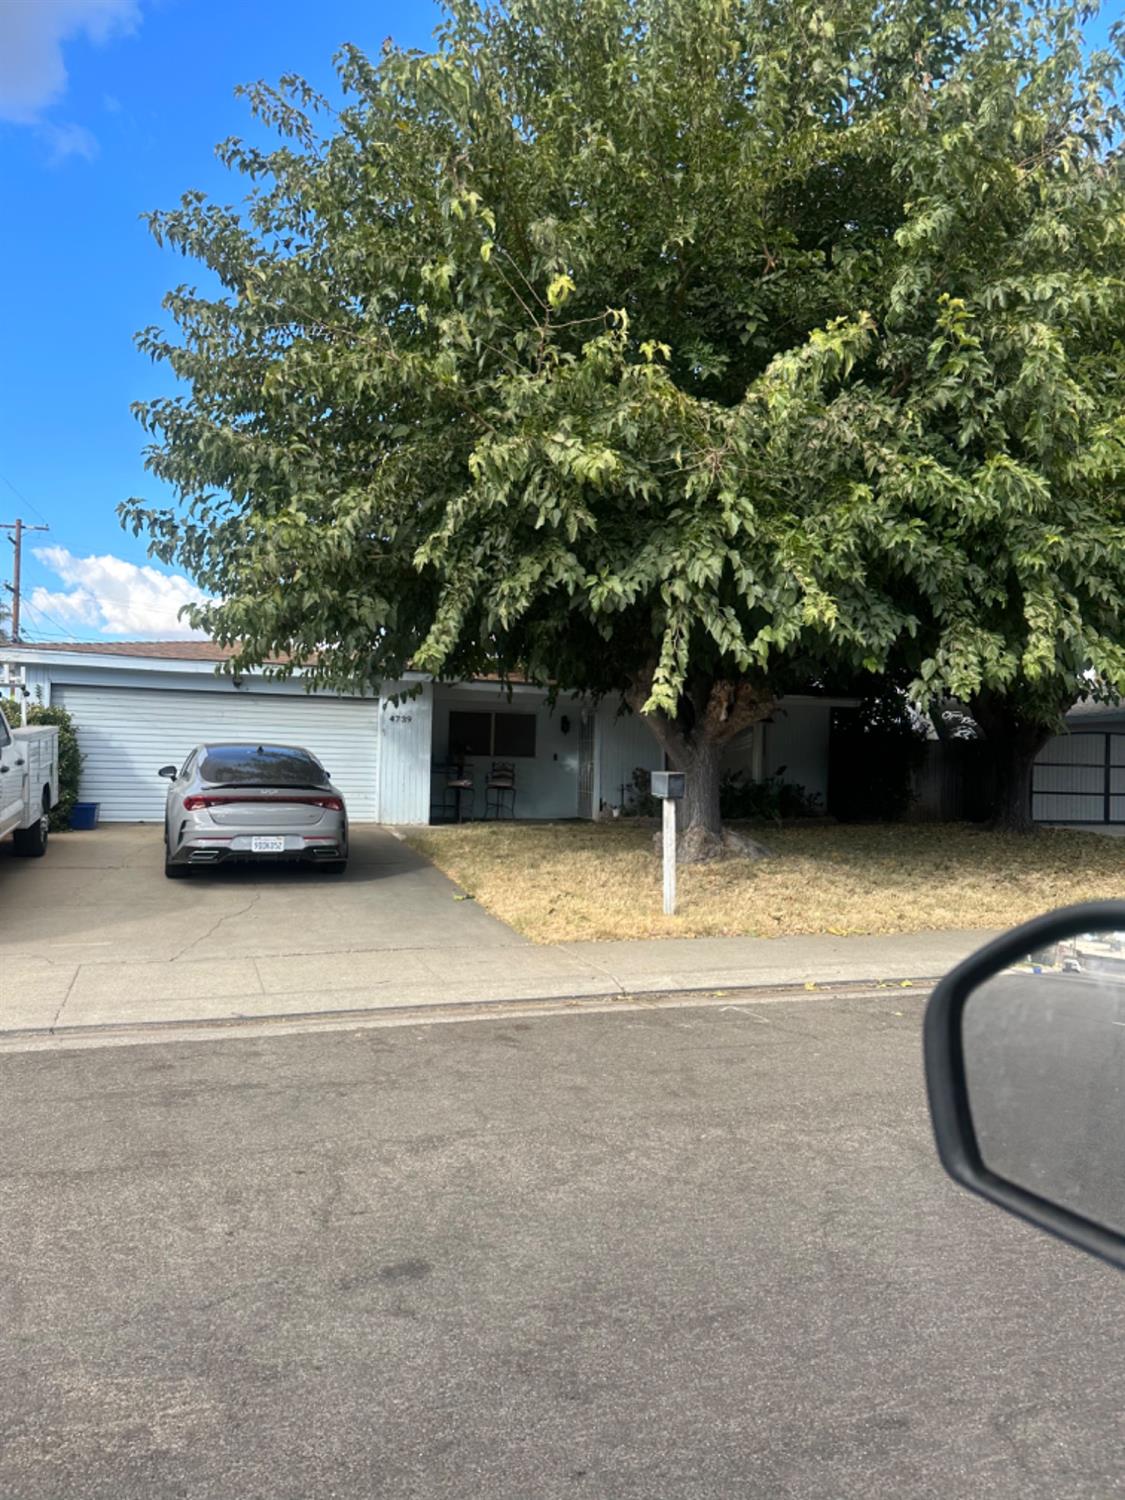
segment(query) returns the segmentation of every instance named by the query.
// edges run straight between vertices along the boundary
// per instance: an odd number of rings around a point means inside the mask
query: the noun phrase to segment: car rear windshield
[[[324,770],[312,756],[298,749],[266,745],[228,745],[208,747],[200,769],[202,779],[211,784],[243,785],[247,786],[316,787],[328,785],[328,779]]]

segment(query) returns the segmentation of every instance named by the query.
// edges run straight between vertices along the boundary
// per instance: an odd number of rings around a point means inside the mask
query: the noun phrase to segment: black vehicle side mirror
[[[178,777],[178,768],[173,765],[166,765],[157,772],[158,776],[174,780]]]
[[[928,1002],[924,1028],[925,1072],[939,1159],[954,1180],[1010,1212],[1112,1264],[1125,1266],[1125,902],[1104,902],[1061,909],[1016,928],[979,950],[942,980]]]

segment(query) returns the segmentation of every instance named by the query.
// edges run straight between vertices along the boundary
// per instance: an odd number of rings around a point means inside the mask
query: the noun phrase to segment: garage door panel
[[[1079,731],[1051,738],[1036,757],[1040,764],[1102,766],[1105,758],[1105,735],[1098,733]]]
[[[1037,765],[1034,774],[1035,793],[1064,793],[1101,795],[1104,790],[1104,766],[1069,765],[1065,766]]]
[[[1101,795],[1059,794],[1047,794],[1035,793],[1033,800],[1033,817],[1044,822],[1075,822],[1088,823],[1104,821],[1104,799]]]
[[[377,818],[377,701],[285,695],[181,691],[54,684],[52,699],[73,714],[84,758],[81,796],[101,804],[101,817],[109,821],[161,821],[167,785],[156,773],[163,764],[182,765],[193,746],[209,740],[271,741],[303,745],[319,757],[346,798],[351,816],[359,821]]]

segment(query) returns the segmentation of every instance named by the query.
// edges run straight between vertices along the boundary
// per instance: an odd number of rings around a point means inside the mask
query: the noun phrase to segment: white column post
[[[667,917],[675,913],[676,888],[676,800],[666,796],[662,799],[663,813],[663,912]]]

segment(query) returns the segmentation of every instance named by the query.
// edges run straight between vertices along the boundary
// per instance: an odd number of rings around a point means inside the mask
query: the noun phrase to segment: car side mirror
[[[926,1080],[938,1154],[955,1181],[1042,1229],[1125,1269],[1125,901],[1066,907],[1011,930],[960,964],[934,989],[925,1014],[924,1037]]]
[[[158,776],[174,780],[178,777],[178,768],[173,765],[166,765],[157,772]]]

